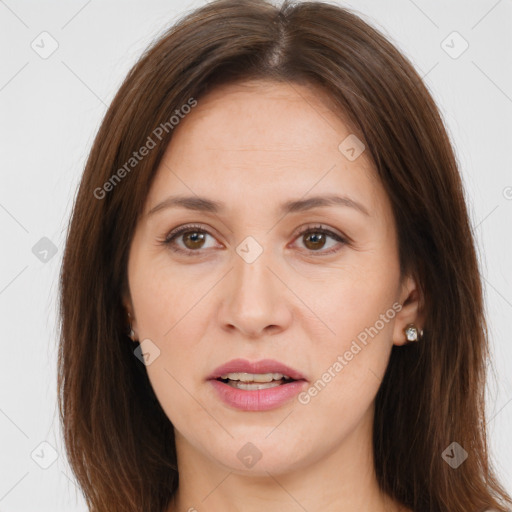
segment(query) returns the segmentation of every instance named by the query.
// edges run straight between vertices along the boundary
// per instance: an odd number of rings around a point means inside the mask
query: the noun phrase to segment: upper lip
[[[293,368],[278,361],[270,359],[265,359],[253,362],[240,358],[238,359],[234,359],[216,368],[207,378],[207,380],[217,379],[223,375],[230,373],[248,373],[253,374],[276,373],[280,373],[289,377],[295,380],[306,380],[304,376],[298,371]]]

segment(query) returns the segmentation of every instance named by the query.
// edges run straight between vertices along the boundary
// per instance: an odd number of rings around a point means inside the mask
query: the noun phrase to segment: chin
[[[272,439],[275,432],[265,439],[271,430],[264,428],[261,435],[255,436],[247,435],[236,437],[218,447],[218,452],[213,446],[209,445],[209,457],[221,465],[227,470],[237,474],[254,476],[269,477],[268,473],[273,475],[284,474],[297,470],[311,462],[311,444],[307,445],[308,452],[305,452],[305,444],[298,439],[295,441],[289,438],[287,443],[279,436]]]

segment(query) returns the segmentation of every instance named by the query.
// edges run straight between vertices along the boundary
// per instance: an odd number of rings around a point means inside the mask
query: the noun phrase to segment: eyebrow
[[[365,215],[370,216],[367,208],[360,203],[346,196],[328,195],[322,196],[313,196],[307,199],[291,200],[283,203],[278,211],[283,214],[293,213],[307,211],[314,208],[333,206],[339,206],[352,208],[357,210]],[[205,197],[195,196],[170,196],[149,210],[148,216],[164,209],[171,208],[183,208],[194,211],[214,213],[221,213],[226,209],[224,204]]]

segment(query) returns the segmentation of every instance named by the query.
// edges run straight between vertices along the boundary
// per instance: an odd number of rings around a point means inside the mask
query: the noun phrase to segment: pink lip
[[[307,381],[301,373],[277,361],[271,360],[262,360],[252,363],[243,359],[235,359],[215,369],[208,379],[220,398],[228,405],[240,410],[249,411],[263,411],[278,408],[300,392],[307,385]],[[281,373],[295,379],[294,381],[271,388],[259,390],[244,390],[235,388],[217,379],[227,373],[242,373]]]
[[[269,359],[260,360],[252,363],[244,359],[234,359],[216,368],[207,378],[209,380],[218,378],[228,373],[242,373],[242,372],[255,374],[258,373],[280,373],[296,380],[306,380],[304,376],[301,373],[294,369],[277,361]]]

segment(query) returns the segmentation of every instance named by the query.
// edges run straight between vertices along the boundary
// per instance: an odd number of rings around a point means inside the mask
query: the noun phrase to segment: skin
[[[374,470],[371,438],[375,397],[386,369],[392,346],[406,344],[403,328],[410,322],[422,327],[420,297],[414,278],[400,275],[396,229],[388,197],[377,178],[367,150],[351,162],[337,147],[352,132],[319,90],[303,85],[256,81],[223,86],[205,95],[176,128],[157,173],[132,240],[128,265],[129,295],[123,298],[138,340],[150,339],[160,353],[146,368],[157,397],[175,430],[180,486],[168,511],[294,511],[379,512],[405,510],[379,491]],[[240,411],[221,402],[206,377],[218,366],[238,356],[253,361],[270,357],[302,371],[311,386],[348,350],[359,334],[392,309],[394,302],[403,307],[369,341],[306,405],[294,399],[271,411]],[[347,206],[326,206],[282,216],[276,209],[283,201],[333,193],[346,195],[364,205],[369,215]],[[226,204],[226,212],[216,214],[169,207],[148,215],[149,210],[169,196],[177,194],[204,196]],[[161,243],[172,229],[191,223],[206,231],[203,245],[182,235],[173,241],[177,247],[197,252],[192,255],[180,254]],[[320,225],[350,240],[344,245],[328,235],[323,244],[297,232]],[[264,250],[254,262],[248,263],[235,250],[250,235]],[[245,467],[236,455],[248,441],[256,446],[262,457],[252,468]]]

